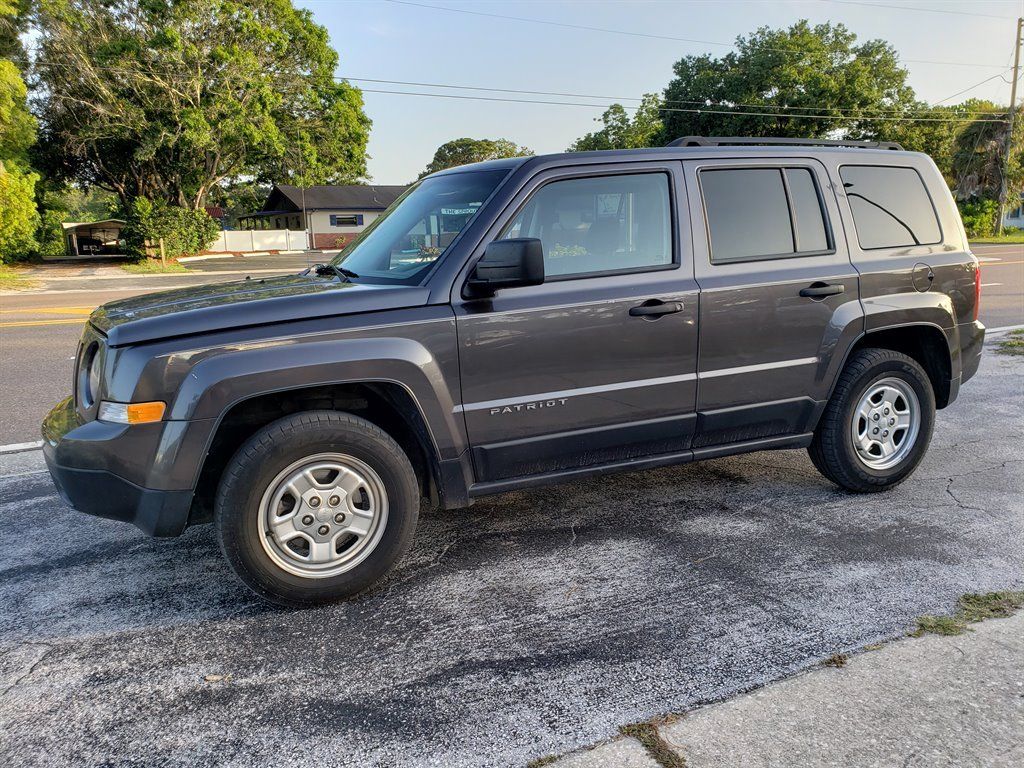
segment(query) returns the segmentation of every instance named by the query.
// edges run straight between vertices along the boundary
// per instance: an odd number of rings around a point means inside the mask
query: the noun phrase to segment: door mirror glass
[[[517,238],[494,241],[488,245],[484,254],[474,267],[467,285],[473,296],[492,296],[499,289],[524,286],[538,285],[544,282],[544,258],[542,240],[535,238]]]

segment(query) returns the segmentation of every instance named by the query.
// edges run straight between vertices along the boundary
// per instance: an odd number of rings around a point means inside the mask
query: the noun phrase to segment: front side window
[[[447,249],[459,234],[474,218],[509,171],[470,171],[426,178],[408,190],[385,212],[370,223],[332,262],[356,274],[356,282],[416,284]]]
[[[700,182],[711,247],[711,262],[722,263],[817,254],[830,251],[832,246],[819,191],[812,172],[806,168],[760,168],[705,169],[700,172]]]
[[[669,179],[663,172],[582,178],[551,182],[535,193],[498,238],[539,238],[543,244],[546,275],[552,277],[658,268],[672,264],[672,248]]]
[[[913,168],[904,167],[847,165],[840,168],[840,174],[848,201],[852,210],[858,241],[862,249],[892,248],[941,243],[941,231],[931,200],[920,176]]]

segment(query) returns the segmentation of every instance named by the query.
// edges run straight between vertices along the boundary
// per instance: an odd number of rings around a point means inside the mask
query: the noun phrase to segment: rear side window
[[[919,174],[913,168],[901,167],[848,165],[840,167],[840,174],[852,211],[859,244],[864,250],[941,243],[941,231],[931,199]]]
[[[826,252],[831,249],[831,242],[817,185],[809,168],[704,169],[699,173],[711,246],[711,262],[718,263],[798,256]]]

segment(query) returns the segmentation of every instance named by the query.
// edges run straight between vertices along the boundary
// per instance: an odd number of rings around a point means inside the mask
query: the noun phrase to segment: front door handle
[[[656,316],[681,312],[685,306],[680,302],[659,302],[650,302],[630,308],[629,312],[629,316],[640,317]]]
[[[828,284],[819,282],[814,284],[799,291],[799,296],[804,297],[819,298],[845,293],[845,285],[841,284]]]

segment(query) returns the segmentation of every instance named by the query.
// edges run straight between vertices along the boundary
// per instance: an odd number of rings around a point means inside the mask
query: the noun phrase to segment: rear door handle
[[[630,308],[629,315],[636,317],[656,316],[681,312],[685,306],[680,302],[650,302]]]
[[[845,292],[845,285],[841,284],[836,284],[832,285],[823,283],[815,283],[810,286],[799,290],[799,296],[804,297],[818,298],[823,297],[841,294]]]

